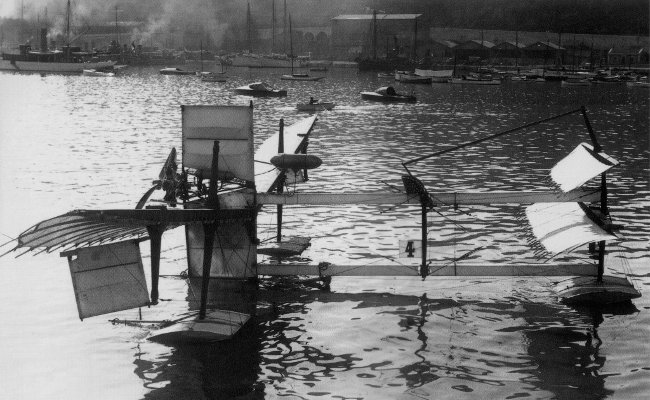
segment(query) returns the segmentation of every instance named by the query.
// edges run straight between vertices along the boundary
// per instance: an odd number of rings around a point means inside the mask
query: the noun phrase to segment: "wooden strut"
[[[158,303],[159,295],[158,287],[160,272],[161,237],[165,229],[163,225],[150,225],[146,227],[150,238],[151,260],[151,302],[154,305]]]
[[[282,204],[278,204],[276,208],[277,208],[277,217],[276,242],[280,243],[282,236],[282,228],[283,206]],[[284,153],[284,121],[281,117],[279,125],[278,148],[278,153],[280,154]],[[286,176],[284,169],[280,175],[276,188],[276,192],[279,194],[283,193]]]
[[[200,306],[198,319],[203,320],[206,316],[208,295],[212,260],[212,254],[214,241],[217,229],[217,219],[212,222],[203,224],[204,236],[204,246],[203,261],[202,280]],[[213,149],[209,193],[208,191],[207,207],[218,210],[219,206],[217,195],[218,185],[218,171],[219,145],[219,141],[215,141],[213,145]]]
[[[607,191],[606,172],[601,173],[600,209],[603,218],[607,218],[609,214],[607,199]],[[593,145],[594,152],[598,153],[602,151],[602,148],[598,142],[587,115],[585,107],[583,105],[580,110]],[[603,283],[605,253],[606,245],[605,241],[599,241],[598,258],[597,282]]]
[[[423,280],[428,276],[429,272],[427,261],[427,208],[426,204],[423,200],[421,203],[421,229],[422,251],[422,258],[421,262],[420,275]]]

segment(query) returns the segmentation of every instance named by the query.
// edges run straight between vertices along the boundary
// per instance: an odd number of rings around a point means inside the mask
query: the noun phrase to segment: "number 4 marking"
[[[405,252],[408,253],[407,257],[412,258],[414,257],[415,248],[414,247],[414,242],[412,241],[407,241]]]

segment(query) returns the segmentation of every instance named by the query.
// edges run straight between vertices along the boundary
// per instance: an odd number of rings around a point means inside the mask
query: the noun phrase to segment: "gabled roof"
[[[447,40],[434,40],[433,43],[445,47],[449,48],[453,48],[457,46],[458,44],[455,42]]]
[[[522,49],[526,47],[526,45],[520,42],[519,43],[511,41],[505,41],[495,46],[495,48],[500,49],[504,49],[517,48]]]
[[[566,49],[554,43],[547,41],[539,41],[527,46],[526,45],[526,49],[530,49],[534,50],[535,49],[556,50],[564,50]]]
[[[485,40],[470,40],[468,41],[467,41],[457,45],[457,48],[461,49],[466,48],[471,48],[482,47],[487,49],[491,49],[495,46],[492,42]]]
[[[422,16],[422,14],[376,14],[376,20],[414,20]],[[352,15],[339,15],[331,19],[333,20],[361,20],[365,21],[374,19],[373,14],[356,14]]]
[[[644,53],[648,53],[648,50],[646,48],[640,47],[620,48],[622,47],[613,47],[608,50],[608,54],[630,55],[636,55]]]

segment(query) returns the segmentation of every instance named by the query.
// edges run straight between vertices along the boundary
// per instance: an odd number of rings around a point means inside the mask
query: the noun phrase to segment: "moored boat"
[[[561,86],[590,86],[591,82],[587,79],[577,78],[568,78],[562,81],[561,82]]]
[[[83,77],[84,76],[99,77],[114,77],[116,73],[112,72],[108,72],[100,71],[93,69],[84,69],[82,72]]]
[[[490,75],[485,75],[471,74],[469,75],[464,75],[459,78],[452,78],[450,83],[457,84],[485,85],[499,85],[503,82],[499,79],[495,79]]]
[[[435,70],[417,69],[417,67],[414,71],[415,75],[431,78],[431,83],[449,83],[453,75],[453,70]]]
[[[311,112],[316,111],[331,110],[335,107],[335,103],[331,102],[322,102],[318,100],[314,100],[312,97],[309,102],[305,103],[298,103],[296,108],[300,111],[309,111]]]
[[[431,77],[421,76],[417,75],[417,74],[405,71],[396,71],[394,77],[395,81],[398,81],[404,83],[430,84],[432,81]]]
[[[200,72],[200,77],[201,81],[206,82],[226,82],[227,80],[226,76],[222,73],[208,72],[202,72],[201,74]]]
[[[160,70],[159,73],[163,75],[195,75],[196,73],[197,72],[191,71],[183,70],[179,68],[167,67]]]
[[[412,95],[406,95],[397,93],[391,85],[386,87],[382,87],[376,90],[371,92],[367,91],[361,92],[362,99],[367,100],[387,102],[416,102],[416,97]]]
[[[96,59],[91,53],[81,52],[79,48],[67,46],[62,50],[55,50],[51,51],[43,48],[39,51],[33,51],[30,45],[19,45],[19,53],[2,53],[2,58],[0,61],[0,70],[6,70],[20,72],[63,73],[81,73],[86,69],[102,70],[111,68],[117,63],[114,61],[95,61]],[[46,37],[45,33],[42,34]]]
[[[265,83],[261,82],[255,82],[250,84],[243,86],[234,89],[235,93],[244,95],[255,96],[280,97],[287,96],[287,91],[283,89],[275,89]]]
[[[318,76],[318,77],[307,75],[309,74],[297,73],[293,73],[291,74],[286,74],[281,76],[282,81],[283,80],[304,81],[318,81],[324,78],[324,76]]]

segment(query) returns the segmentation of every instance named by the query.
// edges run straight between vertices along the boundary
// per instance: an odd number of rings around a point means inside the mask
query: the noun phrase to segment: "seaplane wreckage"
[[[605,275],[605,242],[616,238],[608,212],[606,171],[618,163],[603,152],[592,129],[584,107],[530,123],[401,163],[405,170],[403,192],[335,193],[283,192],[288,179],[307,179],[307,170],[321,165],[321,159],[306,152],[316,116],[307,117],[288,127],[282,126],[254,152],[253,105],[248,106],[182,106],[182,169],[177,172],[176,149],[172,150],[157,180],[133,209],[77,210],[40,222],[20,234],[16,246],[6,253],[23,248],[49,252],[57,250],[68,259],[80,319],[159,303],[161,237],[166,230],[184,226],[187,251],[188,276],[202,279],[199,311],[151,333],[151,340],[222,340],[233,336],[249,318],[248,314],[225,310],[208,309],[209,279],[251,280],[261,276],[287,275],[314,276],[326,283],[334,276],[348,275],[397,276],[530,276],[573,276],[556,289],[559,297],[568,302],[610,303],[630,300],[641,295],[626,278]],[[431,193],[408,167],[414,163],[575,114],[582,115],[591,144],[582,143],[550,170],[550,178],[555,184],[555,190],[543,192],[464,192]],[[325,262],[315,265],[258,262],[258,253],[281,255],[300,254],[309,244],[309,239],[282,242],[283,205],[337,205],[341,204],[388,205],[420,204],[421,208],[421,239],[400,240],[400,257],[415,258],[420,265],[333,265]],[[588,245],[594,261],[580,264],[543,263],[491,264],[454,263],[436,266],[428,257],[427,216],[438,204],[469,205],[492,204],[523,204],[529,225],[530,241],[537,251],[561,253]],[[262,206],[277,206],[277,247],[261,249],[257,236],[257,218]],[[146,284],[139,243],[149,239],[151,251],[150,293]],[[163,189],[165,206],[145,206],[156,189]],[[600,175],[600,186],[595,189],[582,188],[583,184]]]

